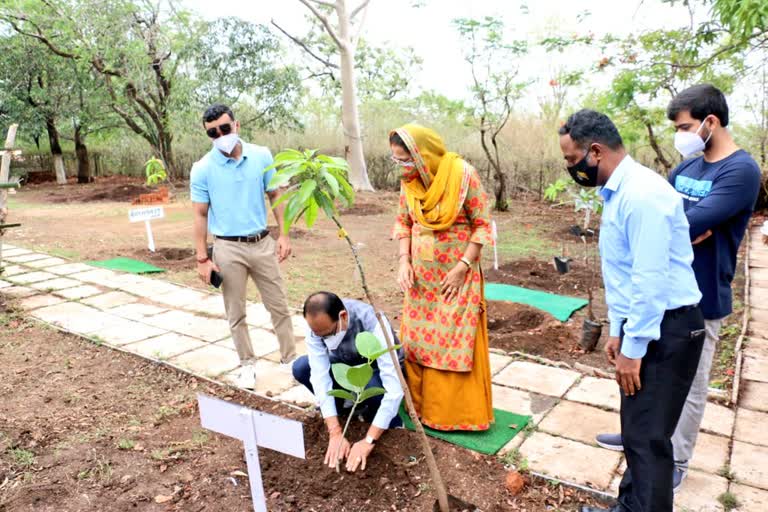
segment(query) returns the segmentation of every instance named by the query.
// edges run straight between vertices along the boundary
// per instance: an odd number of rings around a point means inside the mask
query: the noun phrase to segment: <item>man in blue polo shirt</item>
[[[249,275],[255,282],[265,306],[270,313],[279,344],[283,363],[289,363],[296,358],[294,333],[279,264],[291,254],[290,240],[283,232],[283,207],[274,208],[274,213],[281,233],[276,243],[267,229],[267,208],[264,195],[268,195],[273,205],[280,195],[280,190],[267,187],[275,171],[264,171],[273,161],[270,151],[266,148],[243,142],[238,135],[240,126],[230,108],[224,105],[217,104],[209,107],[203,115],[204,128],[214,147],[192,167],[190,182],[191,195],[194,211],[194,238],[197,257],[197,272],[203,282],[210,284],[212,271],[218,272],[222,279],[223,297],[232,335],[241,363],[237,385],[252,390],[255,386],[254,354],[246,320],[246,288]],[[207,236],[209,231],[214,237],[213,262],[209,258],[207,252]]]
[[[620,418],[627,469],[620,484],[618,502],[610,512],[672,512],[674,459],[671,439],[695,375],[704,340],[704,319],[698,304],[701,298],[692,268],[693,254],[682,200],[671,186],[658,174],[634,161],[626,152],[619,131],[606,115],[590,110],[581,110],[571,116],[559,130],[561,147],[570,175],[582,187],[600,186],[604,202],[599,243],[611,335],[605,346],[607,358],[615,367],[617,380],[622,390]],[[582,512],[596,512],[603,509],[582,506]]]
[[[759,166],[749,154],[737,146],[727,128],[729,121],[729,110],[724,94],[712,85],[701,84],[682,91],[668,105],[668,118],[676,125],[675,146],[686,160],[670,173],[669,180],[683,199],[685,211],[689,223],[694,255],[693,267],[702,296],[701,307],[705,319],[706,337],[696,375],[673,438],[675,462],[674,489],[678,489],[687,475],[688,463],[692,456],[707,401],[710,372],[722,322],[732,311],[732,297],[731,284],[735,271],[738,249],[753,211],[759,191],[761,176]],[[609,449],[622,450],[621,436],[617,434],[602,434],[597,437],[598,444]],[[702,156],[688,158],[702,151]]]

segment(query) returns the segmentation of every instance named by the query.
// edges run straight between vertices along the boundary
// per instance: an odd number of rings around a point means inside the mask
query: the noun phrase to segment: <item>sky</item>
[[[420,69],[414,69],[413,82],[418,88],[434,90],[454,99],[468,98],[471,79],[468,65],[463,61],[461,41],[452,23],[455,18],[493,16],[503,18],[509,39],[526,39],[535,44],[547,35],[567,36],[592,32],[599,38],[607,34],[624,36],[646,30],[678,27],[689,22],[688,10],[681,5],[671,6],[657,0],[371,0],[363,36],[373,44],[387,44],[394,48],[411,46],[424,61]],[[305,15],[309,11],[297,0],[216,1],[204,0],[182,0],[186,7],[209,19],[220,17],[238,17],[255,22],[268,24],[272,18],[294,35],[303,35],[307,29]],[[558,71],[583,69],[600,58],[598,50],[548,53],[539,47],[519,64],[520,77],[536,80],[520,103],[525,110],[536,111],[538,97],[546,91],[547,83]],[[605,88],[610,82],[610,75],[601,73],[586,77],[587,88],[574,92],[574,96],[588,92],[588,88]],[[731,103],[744,104],[743,91],[736,90]],[[350,5],[355,6],[359,0],[348,0]],[[736,118],[744,117],[734,112]]]

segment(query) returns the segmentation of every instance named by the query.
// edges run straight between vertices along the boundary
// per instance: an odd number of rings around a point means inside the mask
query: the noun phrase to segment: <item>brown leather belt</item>
[[[220,236],[216,235],[215,238],[227,241],[241,242],[246,243],[256,243],[260,241],[266,237],[271,233],[266,229],[256,234],[244,236]]]

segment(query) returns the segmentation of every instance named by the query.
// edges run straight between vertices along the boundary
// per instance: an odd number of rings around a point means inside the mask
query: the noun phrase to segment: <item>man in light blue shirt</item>
[[[270,312],[273,326],[279,342],[282,361],[287,364],[296,358],[294,333],[284,285],[278,265],[292,253],[287,234],[283,233],[283,205],[273,209],[280,233],[277,243],[271,236],[267,226],[266,193],[274,205],[280,195],[280,190],[268,188],[274,171],[264,171],[272,162],[272,156],[267,148],[246,143],[239,138],[239,124],[230,108],[216,103],[203,113],[203,126],[214,147],[193,166],[190,179],[190,194],[194,210],[194,240],[197,257],[197,272],[202,281],[209,285],[213,276],[220,275],[226,312],[232,336],[241,364],[236,380],[237,386],[249,389],[255,388],[256,378],[254,367],[255,357],[246,320],[246,295],[248,276],[252,278],[258,288],[265,307]],[[208,257],[207,238],[209,231],[214,237],[213,261]]]
[[[401,424],[398,412],[404,393],[398,378],[390,353],[383,354],[374,362],[374,374],[367,387],[383,387],[386,393],[362,402],[362,416],[371,423],[365,438],[352,445],[342,436],[342,428],[338,418],[343,402],[327,394],[332,388],[341,389],[332,377],[331,364],[342,363],[353,366],[365,363],[366,359],[357,352],[355,340],[360,332],[372,332],[380,341],[382,349],[386,347],[385,337],[372,306],[356,300],[342,299],[330,292],[318,292],[309,296],[305,302],[303,313],[309,327],[306,338],[308,355],[298,358],[293,365],[293,376],[314,394],[329,432],[329,441],[324,464],[335,468],[337,460],[347,459],[346,469],[354,472],[358,467],[365,470],[367,458],[373,450],[375,444],[385,430]],[[397,339],[385,317],[384,323],[394,344],[398,344]],[[398,352],[401,365],[403,360],[403,352],[401,348]]]
[[[617,381],[623,391],[621,407],[622,438],[628,467],[620,485],[618,503],[610,512],[673,512],[672,482],[674,465],[671,440],[696,371],[704,340],[704,319],[698,304],[701,298],[692,267],[693,256],[688,223],[681,198],[664,178],[634,161],[626,152],[617,129],[607,116],[590,110],[582,110],[572,115],[560,129],[560,144],[570,174],[578,184],[589,187],[600,186],[604,203],[599,242],[611,334],[604,348],[609,361],[615,365]],[[600,510],[583,506],[583,512]]]

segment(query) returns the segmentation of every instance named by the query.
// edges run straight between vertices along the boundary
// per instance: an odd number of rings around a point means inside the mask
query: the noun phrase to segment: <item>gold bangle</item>
[[[466,257],[462,257],[461,259],[460,257],[460,261],[466,265],[467,265],[468,268],[471,268],[471,263]]]

